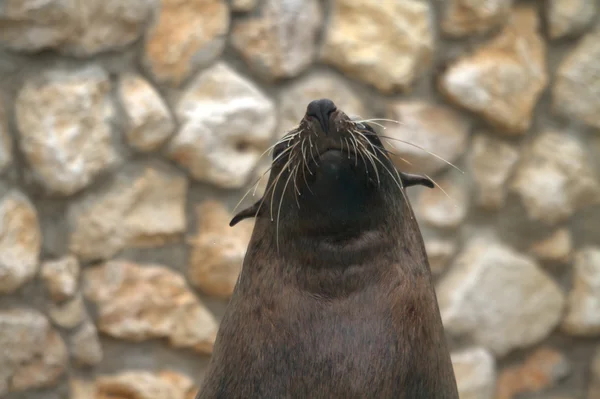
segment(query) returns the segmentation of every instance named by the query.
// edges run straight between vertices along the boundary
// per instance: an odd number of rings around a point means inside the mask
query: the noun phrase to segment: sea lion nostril
[[[327,133],[329,128],[329,121],[331,114],[337,110],[337,108],[332,100],[326,99],[318,99],[310,102],[307,107],[306,115],[316,118],[318,120],[321,127],[324,132]]]

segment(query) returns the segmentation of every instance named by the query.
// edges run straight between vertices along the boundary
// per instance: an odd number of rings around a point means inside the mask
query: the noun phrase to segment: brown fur
[[[327,220],[328,212],[303,201],[298,209],[292,195],[279,191],[283,205],[278,234],[265,204],[251,208],[257,219],[239,280],[221,324],[207,374],[196,399],[278,398],[404,398],[459,399],[422,237],[410,206],[388,176],[366,199],[358,204],[360,213],[349,211],[348,227],[332,228],[340,219]],[[332,130],[344,135],[345,115],[340,110]],[[344,197],[325,192],[341,206]],[[270,179],[270,184],[280,169],[274,167]],[[311,133],[319,130],[314,123],[309,125]]]

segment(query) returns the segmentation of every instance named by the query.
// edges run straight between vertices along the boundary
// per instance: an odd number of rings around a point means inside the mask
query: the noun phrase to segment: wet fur
[[[363,168],[368,177],[355,175],[362,182],[348,188],[362,194],[344,196],[337,190],[327,191],[327,184],[311,186],[318,192],[310,194],[305,180],[294,181],[296,187],[273,184],[285,163],[274,162],[265,197],[233,218],[231,226],[248,216],[257,218],[238,282],[221,324],[207,374],[196,399],[279,398],[419,398],[459,399],[423,241],[414,215],[402,189],[417,184],[434,187],[429,179],[416,175],[396,174],[401,180],[401,188],[396,185],[395,169],[376,178],[372,162],[364,162]],[[335,121],[341,138],[352,125],[341,111]],[[300,126],[313,134],[320,129],[306,116]],[[271,215],[271,197],[281,206],[277,221]],[[387,167],[394,168],[382,152],[377,154]],[[363,126],[364,134],[375,131]],[[334,214],[334,206],[343,209]]]

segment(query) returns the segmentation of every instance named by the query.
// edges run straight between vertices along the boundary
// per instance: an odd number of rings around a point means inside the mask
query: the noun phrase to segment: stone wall
[[[600,398],[600,39],[599,2],[592,0],[513,1],[509,0],[383,0],[85,0],[4,0],[0,6],[0,398],[192,399],[202,378],[220,319],[235,282],[252,228],[251,220],[230,229],[227,224],[237,202],[269,164],[261,152],[299,121],[310,99],[330,97],[347,113],[401,121],[383,123],[399,169],[432,175],[443,190],[413,189],[410,194],[425,237],[462,398]],[[464,174],[437,158],[456,164]]]

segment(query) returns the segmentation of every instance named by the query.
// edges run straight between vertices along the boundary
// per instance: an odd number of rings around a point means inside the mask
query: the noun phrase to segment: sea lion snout
[[[327,99],[320,99],[318,100],[314,100],[309,103],[307,107],[306,114],[307,118],[311,117],[317,120],[322,130],[327,135],[329,131],[329,123],[333,113],[337,110],[336,105],[331,100]]]

